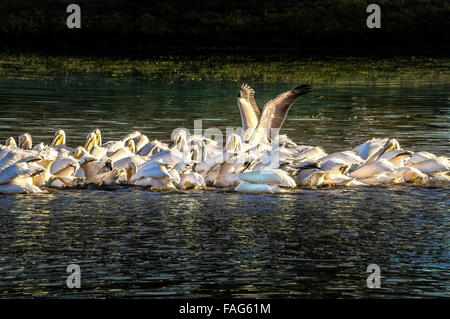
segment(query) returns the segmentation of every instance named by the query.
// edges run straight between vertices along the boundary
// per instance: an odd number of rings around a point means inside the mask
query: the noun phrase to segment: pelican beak
[[[393,150],[399,149],[399,146],[395,139],[390,139],[388,143],[389,143],[387,146],[387,150],[384,152],[387,152]]]
[[[180,152],[184,153],[182,152],[184,152],[183,143],[184,140],[182,136],[181,136],[177,139],[178,141],[177,145],[179,145]]]
[[[134,171],[133,168],[128,168],[126,169],[127,177],[127,182],[130,183],[130,180],[133,175],[134,175]]]
[[[85,149],[90,152],[95,145],[96,143],[96,138],[92,136],[90,136],[87,140],[84,146]]]
[[[397,149],[397,147],[395,143],[393,143],[386,151],[386,152]]]
[[[396,143],[394,143],[390,141],[388,141],[382,150],[376,153],[380,155],[377,155],[377,157],[379,157],[384,154],[392,150],[398,149]]]
[[[397,147],[396,143],[392,142],[393,141],[388,141],[386,145],[384,147],[380,155],[380,156],[384,154],[385,153],[389,152],[389,151],[397,149]]]
[[[114,169],[113,172],[113,176],[117,178],[119,177],[122,172],[122,170],[116,169]]]
[[[13,137],[9,137],[6,142],[7,145],[11,147],[17,147],[17,145]]]
[[[95,133],[96,137],[96,144],[97,146],[101,146],[102,142],[100,133],[97,129]]]
[[[25,140],[21,143],[20,148],[25,149],[26,145],[27,147],[28,142],[29,141]]]
[[[51,143],[52,148],[53,147],[58,146],[63,144],[64,136],[63,138],[62,134],[57,134]]]
[[[339,168],[340,173],[345,174],[345,171],[349,168],[347,167],[349,166],[345,165]]]

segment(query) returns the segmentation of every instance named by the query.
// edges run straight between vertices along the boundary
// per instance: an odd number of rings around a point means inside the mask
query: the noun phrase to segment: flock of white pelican
[[[49,192],[53,189],[77,187],[81,185],[138,185],[155,190],[222,189],[248,193],[279,193],[302,187],[308,188],[344,186],[348,187],[410,183],[449,183],[449,158],[423,151],[415,153],[401,148],[397,140],[386,138],[374,138],[352,149],[328,154],[320,147],[297,144],[286,136],[278,134],[290,107],[299,97],[312,91],[310,85],[301,85],[280,95],[266,103],[261,113],[255,101],[254,90],[244,83],[237,98],[242,121],[242,134],[230,134],[224,147],[215,140],[201,135],[189,135],[183,130],[176,131],[170,144],[151,139],[135,130],[120,140],[103,143],[100,130],[96,129],[88,135],[84,145],[71,148],[66,145],[66,133],[59,129],[49,145],[41,143],[33,147],[31,134],[26,133],[19,136],[17,144],[13,137],[7,138],[6,145],[0,145],[0,194]]]

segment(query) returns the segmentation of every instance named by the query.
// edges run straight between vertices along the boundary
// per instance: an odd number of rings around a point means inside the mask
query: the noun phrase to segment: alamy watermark
[[[77,28],[77,29],[81,28],[81,9],[79,5],[75,4],[70,4],[69,6],[68,4],[66,11],[68,13],[72,13],[67,17],[66,22],[66,24],[69,29]]]
[[[67,267],[66,272],[71,274],[67,277],[66,283],[67,287],[71,289],[76,288],[81,288],[81,271],[79,265],[75,264],[71,264]]]
[[[381,269],[379,265],[375,264],[369,264],[366,270],[366,273],[370,273],[370,274],[367,279],[367,287],[371,289],[376,288],[380,288],[381,286]]]
[[[366,11],[367,13],[371,13],[367,18],[366,23],[368,28],[372,29],[375,28],[381,28],[381,9],[379,5],[377,4],[370,4],[369,6],[368,4]]]

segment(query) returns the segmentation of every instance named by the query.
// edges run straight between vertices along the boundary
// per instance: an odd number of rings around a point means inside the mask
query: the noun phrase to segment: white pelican
[[[381,155],[388,151],[396,149],[400,149],[400,145],[396,139],[380,138],[373,138],[354,148],[353,151],[359,154],[362,159],[364,159],[366,164],[370,164],[377,160]]]
[[[66,141],[66,135],[64,130],[60,129],[56,131],[54,138],[49,146],[54,147],[62,145],[65,145]]]
[[[169,171],[166,166],[160,163],[154,162],[150,162],[142,167],[138,169],[134,162],[130,162],[130,166],[128,169],[127,174],[129,177],[129,183],[141,186],[146,186],[168,188],[176,188],[173,183],[180,183],[180,177],[176,171],[177,170],[173,170]]]
[[[94,157],[97,159],[100,159],[107,155],[108,149],[107,147],[102,146],[102,140],[101,133],[99,129],[95,129],[94,131],[90,132],[87,136],[84,148],[87,151]]]

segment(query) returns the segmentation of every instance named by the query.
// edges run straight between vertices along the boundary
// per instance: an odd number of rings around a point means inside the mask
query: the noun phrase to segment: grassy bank
[[[31,77],[46,80],[58,78],[63,80],[78,81],[114,81],[118,80],[133,81],[139,80],[143,81],[159,79],[197,81],[201,80],[216,81],[240,81],[293,83],[300,81],[312,83],[334,83],[403,81],[408,81],[434,83],[450,83],[450,58],[402,57],[389,59],[371,58],[327,58],[315,59],[311,58],[299,59],[252,58],[239,56],[223,56],[199,57],[193,58],[164,56],[157,58],[133,60],[122,58],[105,58],[73,57],[0,54],[0,76],[4,78],[11,78]]]

